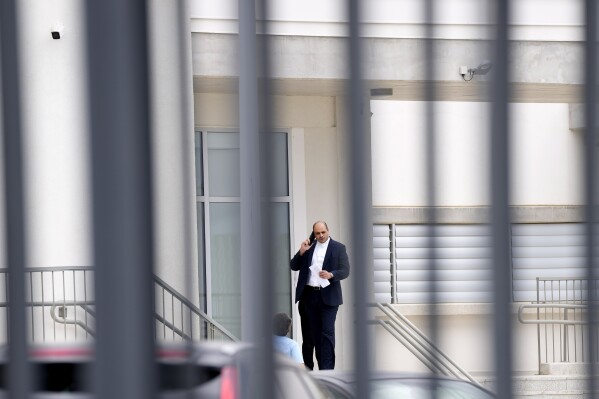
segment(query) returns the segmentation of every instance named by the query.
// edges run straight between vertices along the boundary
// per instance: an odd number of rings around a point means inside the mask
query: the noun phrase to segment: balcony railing
[[[578,363],[599,362],[599,355],[590,349],[599,345],[599,337],[596,329],[590,329],[588,313],[589,307],[589,288],[593,291],[596,299],[599,280],[595,280],[589,285],[587,279],[577,278],[537,278],[537,302],[530,304],[520,305],[518,315],[519,321],[524,324],[537,324],[537,331],[538,361],[539,373],[542,373],[542,365],[550,363]],[[527,313],[527,309],[533,309],[533,314]]]

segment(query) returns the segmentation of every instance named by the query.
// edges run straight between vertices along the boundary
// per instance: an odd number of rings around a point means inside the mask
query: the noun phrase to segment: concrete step
[[[553,399],[551,398],[560,399],[580,399],[589,395],[590,391],[589,387],[590,383],[590,377],[583,375],[522,375],[512,377],[512,383],[514,398],[531,399]],[[477,379],[484,387],[492,391],[495,391],[496,378],[492,376],[478,376]]]

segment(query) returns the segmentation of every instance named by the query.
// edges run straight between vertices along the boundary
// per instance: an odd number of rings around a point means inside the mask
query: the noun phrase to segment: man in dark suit
[[[291,269],[299,272],[296,290],[296,302],[299,302],[299,311],[301,318],[303,341],[302,350],[305,366],[313,370],[313,349],[315,349],[319,370],[334,369],[335,363],[335,320],[339,306],[343,303],[341,286],[340,281],[349,276],[350,267],[345,245],[330,238],[327,224],[321,220],[313,224],[314,243],[307,239],[302,242],[298,251],[290,262]]]

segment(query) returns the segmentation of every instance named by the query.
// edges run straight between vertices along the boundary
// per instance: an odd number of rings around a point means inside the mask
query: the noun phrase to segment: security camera
[[[61,38],[64,27],[61,25],[54,25],[51,29],[51,34],[52,38],[56,40]]]

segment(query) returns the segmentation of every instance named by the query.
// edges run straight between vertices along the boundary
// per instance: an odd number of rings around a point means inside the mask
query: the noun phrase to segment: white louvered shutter
[[[383,303],[391,303],[391,256],[390,225],[375,225],[373,228],[373,281],[374,287],[373,292],[375,301]]]
[[[491,243],[490,230],[487,225],[437,225],[435,231],[437,236],[435,254],[437,273],[437,302],[492,302]],[[427,225],[395,225],[395,249],[397,303],[428,303],[430,299],[430,249],[431,241],[428,236],[430,231]]]
[[[563,223],[561,224],[512,224],[513,289],[515,301],[537,301],[537,295],[536,278],[584,279],[586,275],[585,262],[585,232],[583,223]],[[571,299],[577,287],[564,283],[542,291],[540,300],[558,300]]]

